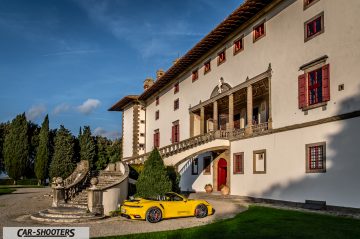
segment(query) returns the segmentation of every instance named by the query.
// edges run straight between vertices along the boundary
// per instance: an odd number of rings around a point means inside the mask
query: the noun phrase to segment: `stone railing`
[[[268,130],[268,122],[264,122],[266,123],[257,124],[252,126],[252,131],[254,134],[258,134]]]
[[[245,127],[240,129],[226,130],[220,130],[212,131],[202,135],[198,135],[181,141],[177,143],[171,144],[161,148],[159,148],[159,152],[163,158],[165,158],[184,151],[212,141],[218,139],[236,140],[247,137]],[[124,162],[137,164],[142,163],[146,160],[150,153],[144,153],[146,154],[139,155],[132,157],[123,159]],[[252,130],[252,134],[260,134],[268,130],[268,122],[251,126]]]
[[[83,160],[78,163],[77,162],[77,166],[72,174],[64,180],[65,197],[65,201],[67,201],[74,197],[76,194],[85,189],[90,179],[90,176],[89,163],[87,160]]]

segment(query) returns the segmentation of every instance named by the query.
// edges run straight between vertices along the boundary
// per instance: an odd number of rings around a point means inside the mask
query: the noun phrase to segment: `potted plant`
[[[213,190],[212,184],[206,184],[204,188],[206,192],[207,193],[211,193]]]
[[[221,185],[220,188],[221,194],[224,195],[229,195],[230,191],[230,188],[229,187],[225,185]]]

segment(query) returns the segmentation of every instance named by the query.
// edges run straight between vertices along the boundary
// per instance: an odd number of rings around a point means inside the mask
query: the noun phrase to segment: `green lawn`
[[[341,238],[360,238],[360,220],[341,217],[330,216],[313,213],[306,213],[297,211],[285,210],[256,206],[252,206],[246,211],[239,214],[234,218],[220,221],[207,225],[193,228],[170,231],[128,235],[124,236],[104,237],[110,239],[121,239],[125,238],[134,239],[142,238],[146,239],[155,238],[189,238],[201,239],[222,238],[226,239],[231,238],[241,239],[252,238],[271,238],[275,239],[286,238],[314,238],[318,239]]]
[[[0,187],[0,195],[9,194],[15,191],[16,191],[16,189],[7,187]]]

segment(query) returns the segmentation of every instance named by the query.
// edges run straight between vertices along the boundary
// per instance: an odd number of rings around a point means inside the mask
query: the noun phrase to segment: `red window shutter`
[[[177,128],[177,142],[180,142],[180,126],[178,123]]]
[[[153,144],[155,149],[156,145],[156,134],[154,132],[153,138],[153,142],[155,142]]]
[[[172,136],[171,140],[172,138],[172,143],[176,142],[175,141],[175,126],[172,126]]]
[[[322,72],[322,100],[323,102],[331,100],[330,99],[330,65],[328,64],[324,66],[323,65]]]
[[[298,76],[298,99],[299,107],[300,109],[304,108],[307,104],[306,95],[306,74],[303,74]]]
[[[160,132],[158,132],[157,137],[157,147],[160,147]]]

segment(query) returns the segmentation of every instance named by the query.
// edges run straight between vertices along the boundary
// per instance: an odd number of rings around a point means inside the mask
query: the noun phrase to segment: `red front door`
[[[220,191],[222,185],[226,185],[227,179],[227,163],[225,159],[221,158],[218,163],[218,191]]]

